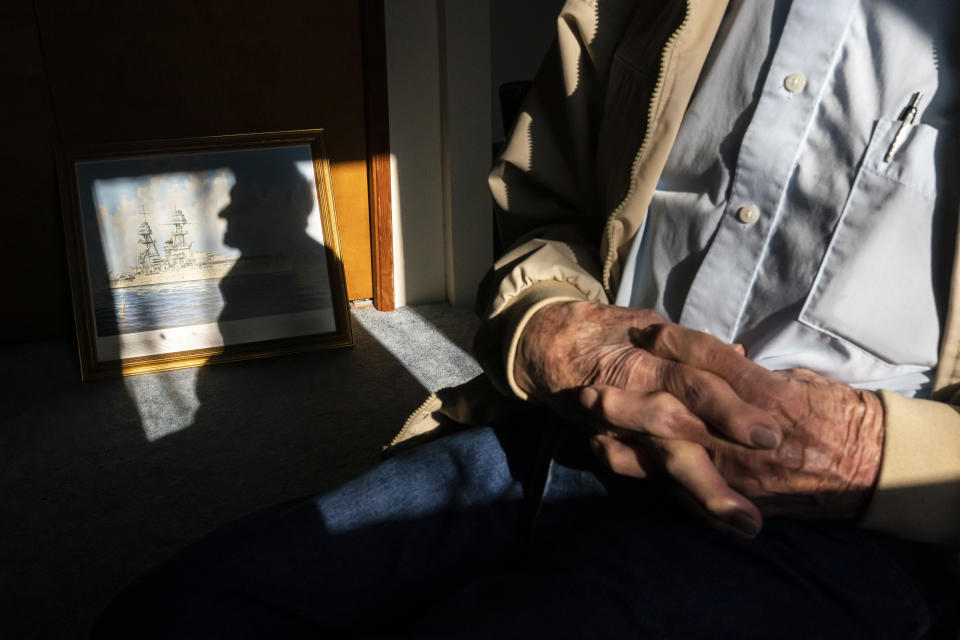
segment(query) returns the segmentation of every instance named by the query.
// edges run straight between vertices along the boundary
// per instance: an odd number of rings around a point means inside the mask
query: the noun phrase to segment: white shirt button
[[[760,209],[755,205],[747,205],[739,209],[737,213],[737,218],[743,223],[747,225],[752,225],[760,218]]]
[[[796,73],[792,73],[786,76],[783,83],[786,90],[792,93],[796,93],[802,91],[805,87],[807,82],[804,74],[798,72]]]

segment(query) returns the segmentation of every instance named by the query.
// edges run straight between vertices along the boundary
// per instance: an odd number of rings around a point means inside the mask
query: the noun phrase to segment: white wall
[[[444,271],[444,237],[441,148],[441,127],[437,0],[385,0],[385,19],[390,136],[393,180],[392,185],[395,302],[398,307],[411,303],[443,300],[445,296]]]
[[[443,146],[446,255],[446,297],[453,305],[468,306],[474,303],[478,283],[493,261],[493,232],[491,198],[487,185],[487,177],[491,164],[491,118],[489,89],[490,67],[490,9],[488,0],[447,0],[439,2],[441,41],[441,102],[445,107],[443,115]]]
[[[492,214],[486,178],[491,162],[491,141],[502,139],[498,101],[493,89],[503,82],[531,78],[555,32],[555,18],[563,2],[551,0],[386,0],[385,9],[390,137],[393,166],[394,266],[396,305],[446,300],[458,305],[471,305],[480,279],[492,260]]]

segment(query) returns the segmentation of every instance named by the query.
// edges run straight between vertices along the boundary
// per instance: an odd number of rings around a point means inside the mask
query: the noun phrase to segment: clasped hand
[[[667,322],[655,312],[584,302],[559,302],[537,311],[525,327],[518,345],[514,373],[518,385],[536,399],[591,429],[594,450],[615,473],[640,478],[659,472],[668,473],[714,525],[751,537],[760,532],[763,514],[797,517],[852,518],[867,500],[878,473],[883,443],[883,409],[877,396],[802,369],[773,373],[746,358],[741,347],[728,345],[710,335]]]

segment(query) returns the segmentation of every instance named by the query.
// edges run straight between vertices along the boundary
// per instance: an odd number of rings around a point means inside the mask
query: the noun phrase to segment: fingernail
[[[753,517],[744,512],[738,511],[733,514],[729,519],[729,523],[748,538],[752,538],[756,537],[760,530],[760,526],[756,522]]]
[[[593,409],[596,405],[599,399],[599,394],[597,390],[588,386],[580,392],[580,400],[583,406],[589,409]]]
[[[762,449],[776,449],[780,443],[780,439],[776,433],[766,427],[760,426],[753,426],[749,433],[750,442],[755,446]]]

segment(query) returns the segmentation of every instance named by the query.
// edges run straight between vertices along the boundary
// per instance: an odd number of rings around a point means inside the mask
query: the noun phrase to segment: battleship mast
[[[152,230],[147,220],[147,212],[142,204],[142,209],[141,213],[144,217],[144,221],[139,224],[138,231],[139,237],[138,244],[143,245],[138,257],[138,264],[143,273],[151,271],[160,265],[158,264],[163,261],[152,235]]]
[[[141,248],[137,264],[128,271],[108,281],[112,289],[222,278],[229,274],[237,262],[235,258],[219,256],[213,253],[194,254],[192,250],[192,242],[187,240],[188,231],[184,228],[189,223],[182,210],[178,209],[174,201],[172,222],[158,224],[173,226],[174,230],[170,238],[164,241],[164,251],[162,255],[156,245],[152,229],[147,220],[145,205],[141,204],[141,214],[145,217],[138,227],[138,244]]]
[[[196,265],[196,260],[191,249],[193,244],[185,239],[188,232],[184,229],[185,225],[189,224],[182,210],[178,209],[174,201],[174,213],[171,224],[175,228],[169,239],[165,241],[165,254],[168,268],[176,268]]]

